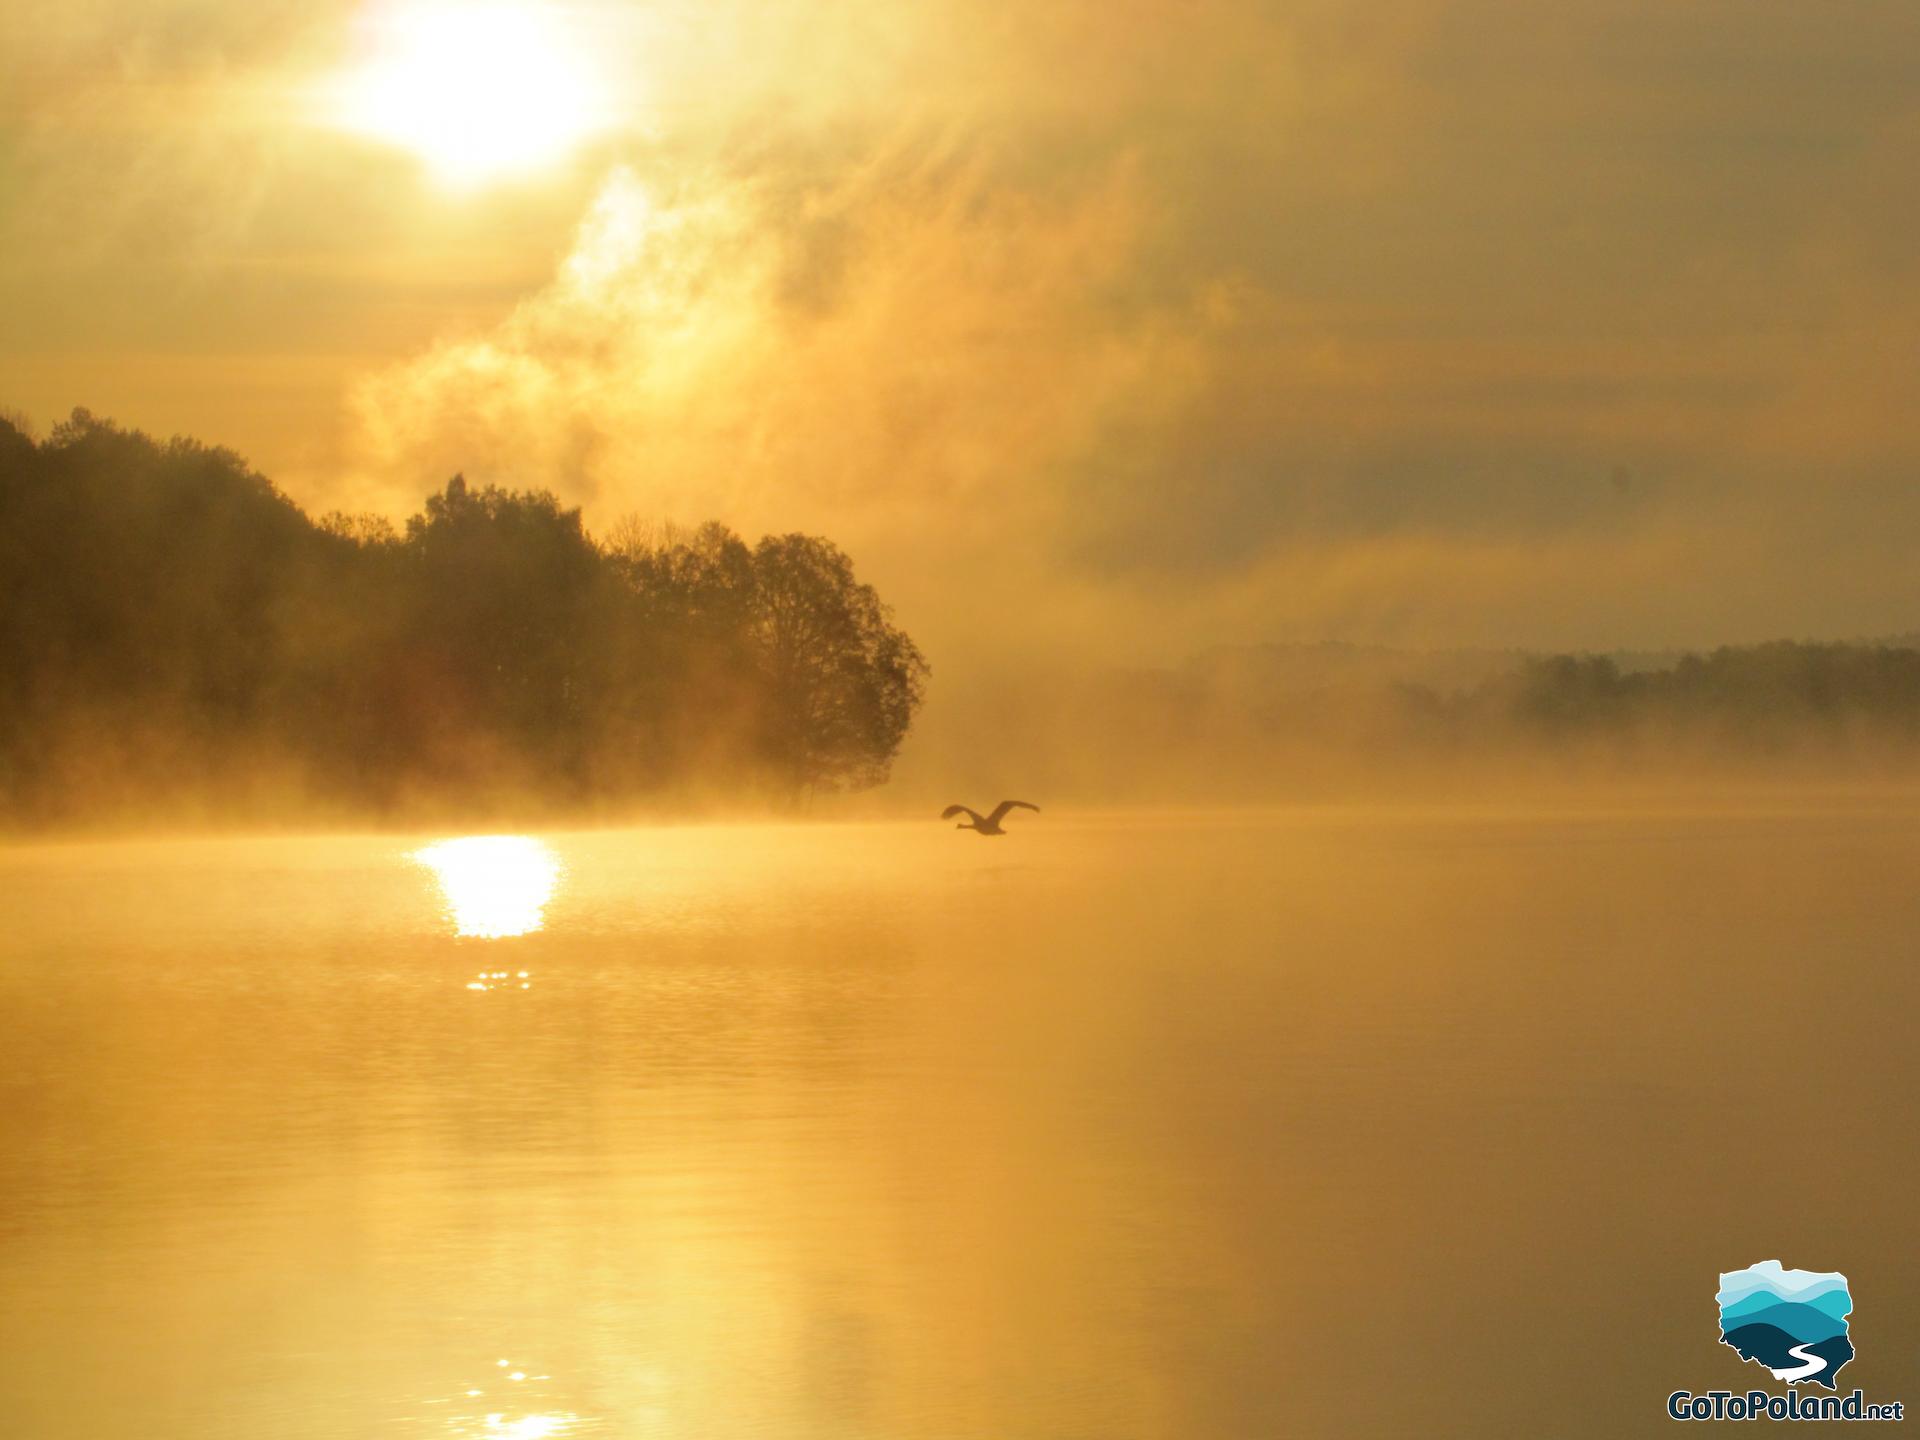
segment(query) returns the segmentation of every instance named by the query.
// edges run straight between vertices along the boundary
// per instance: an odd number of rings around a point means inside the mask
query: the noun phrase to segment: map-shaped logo
[[[1836,1391],[1839,1370],[1855,1357],[1846,1322],[1853,1305],[1844,1274],[1783,1268],[1778,1260],[1765,1260],[1743,1270],[1721,1274],[1718,1296],[1722,1342],[1736,1349],[1742,1358],[1767,1367],[1775,1378],[1792,1384],[1805,1381]]]

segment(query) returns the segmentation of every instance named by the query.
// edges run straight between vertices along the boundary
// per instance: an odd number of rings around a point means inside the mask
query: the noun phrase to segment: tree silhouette
[[[784,535],[752,548],[726,528],[624,527],[603,547],[552,493],[450,481],[400,530],[378,517],[330,514],[317,524],[233,454],[181,439],[161,444],[78,411],[40,443],[0,418],[0,811],[44,819],[117,804],[233,794],[271,770],[306,794],[343,808],[484,804],[507,796],[565,805],[695,786],[790,793],[882,783],[919,702],[926,663],[843,553],[820,538]]]
[[[872,587],[856,582],[850,559],[827,540],[796,534],[764,538],[753,552],[757,631],[767,683],[766,741],[774,762],[796,788],[864,788],[883,779],[922,697],[927,664],[911,640],[891,624],[889,614]]]

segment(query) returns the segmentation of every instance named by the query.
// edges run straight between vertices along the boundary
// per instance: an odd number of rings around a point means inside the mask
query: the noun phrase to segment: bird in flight
[[[1016,808],[1023,808],[1039,812],[1039,807],[1028,802],[1013,800],[1003,800],[989,815],[983,816],[968,807],[957,804],[948,806],[942,813],[941,819],[950,819],[957,815],[965,815],[970,818],[955,827],[961,829],[971,829],[984,836],[994,836],[1006,834],[1001,823],[1010,811]]]

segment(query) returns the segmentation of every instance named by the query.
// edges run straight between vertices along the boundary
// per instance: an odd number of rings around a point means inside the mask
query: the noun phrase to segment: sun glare
[[[415,852],[413,858],[433,871],[440,884],[457,935],[496,939],[528,934],[543,928],[545,907],[553,893],[561,871],[559,860],[548,846],[534,838],[522,836],[476,836],[438,842]],[[502,971],[494,979],[511,979]]]
[[[328,106],[335,124],[414,153],[445,181],[463,186],[535,171],[558,162],[606,123],[604,91],[584,39],[567,25],[567,8],[521,0],[384,0],[362,16],[362,59],[332,85]]]

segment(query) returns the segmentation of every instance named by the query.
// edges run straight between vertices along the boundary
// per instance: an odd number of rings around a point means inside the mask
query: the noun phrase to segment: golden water
[[[1767,1258],[1850,1275],[1857,1356],[1843,1386],[1894,1400],[1915,1374],[1914,1141],[1920,818],[1859,811],[1646,816],[1386,815],[1037,817],[992,841],[928,825],[699,827],[550,835],[66,844],[0,850],[0,1434],[38,1440],[611,1436],[732,1440],[1623,1434],[1663,1432],[1666,1393],[1770,1383],[1716,1342],[1716,1273]]]

